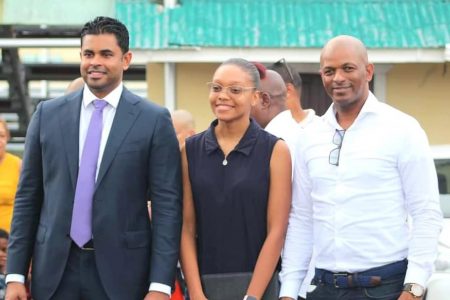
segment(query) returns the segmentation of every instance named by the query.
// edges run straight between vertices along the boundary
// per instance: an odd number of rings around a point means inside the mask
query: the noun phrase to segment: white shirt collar
[[[110,105],[115,108],[117,108],[123,89],[123,85],[122,81],[119,85],[106,96],[102,99],[105,100]],[[90,90],[86,84],[85,85],[83,91],[83,106],[86,108],[89,104],[98,99],[98,97],[93,94]]]
[[[312,109],[307,109],[303,110],[307,113],[306,117],[301,121],[297,124],[301,127],[304,128],[309,124],[316,118],[316,114],[314,110]]]
[[[359,119],[363,117],[365,115],[369,113],[375,113],[379,112],[379,102],[372,92],[370,90],[367,98],[362,108],[355,121],[355,122]],[[342,129],[338,122],[337,123],[335,105],[333,102],[323,116],[323,119],[332,126],[339,129],[339,128]]]

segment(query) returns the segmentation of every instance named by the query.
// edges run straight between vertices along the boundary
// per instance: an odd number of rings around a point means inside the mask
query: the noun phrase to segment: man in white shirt
[[[439,203],[436,172],[430,153],[426,134],[415,119],[377,100],[369,90],[369,84],[375,68],[368,61],[367,51],[362,42],[352,36],[339,36],[329,41],[322,50],[320,62],[323,85],[334,102],[321,120],[312,124],[304,130],[297,145],[293,187],[293,202],[283,256],[281,278],[282,283],[280,295],[281,299],[295,299],[307,272],[313,248],[315,255],[315,274],[311,286],[316,288],[307,293],[307,299],[334,299],[339,300],[372,299],[398,299],[403,300],[422,299],[426,283],[433,269],[442,218]],[[412,221],[411,231],[407,221],[410,217]]]
[[[286,63],[285,59],[281,59],[269,67],[269,69],[274,71],[281,75],[286,87],[286,105],[290,112],[291,117],[302,129],[306,126],[317,117],[313,109],[303,109],[302,104],[302,91],[301,93],[302,85],[302,78],[298,72],[292,72],[290,66]]]
[[[283,112],[288,112],[286,105],[286,95],[287,91],[283,79],[277,72],[270,70],[264,70],[264,74],[260,81],[260,97],[256,105],[252,107],[251,116],[261,127],[266,128],[277,116]]]
[[[260,83],[261,85],[260,90],[261,92],[259,101],[256,105],[252,107],[251,115],[261,127],[272,134],[285,140],[289,147],[292,155],[294,153],[294,149],[300,130],[305,126],[317,118],[313,110],[309,110],[302,116],[304,117],[299,123],[293,116],[293,115],[286,105],[288,89],[281,75],[276,71],[268,69],[264,73],[264,77],[262,77]]]

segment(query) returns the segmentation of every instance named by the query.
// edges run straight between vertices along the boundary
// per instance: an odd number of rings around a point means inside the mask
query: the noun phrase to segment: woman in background
[[[10,138],[10,133],[8,129],[7,124],[3,119],[0,119],[0,228],[9,232],[10,228],[13,210],[15,196],[19,179],[21,164],[21,158],[6,152],[6,146]]]
[[[249,286],[242,296],[248,299],[261,299],[277,267],[286,232],[291,196],[291,164],[289,151],[285,142],[266,132],[250,118],[251,107],[256,104],[259,96],[259,72],[253,64],[243,59],[230,59],[219,66],[209,84],[209,103],[216,118],[207,130],[186,140],[186,144],[182,151],[183,175],[183,224],[181,246],[181,261],[191,300],[206,299],[200,276],[211,274],[242,273],[253,273]]]

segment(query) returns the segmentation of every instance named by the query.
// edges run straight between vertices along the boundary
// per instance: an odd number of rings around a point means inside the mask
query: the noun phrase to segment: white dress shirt
[[[278,137],[282,138],[287,142],[295,144],[298,134],[298,129],[304,128],[308,125],[314,120],[318,118],[315,113],[315,111],[311,109],[304,110],[307,114],[306,118],[301,121],[302,122],[297,122],[292,116],[290,110],[286,110],[281,112],[277,115],[268,123],[264,129],[268,132]]]
[[[110,133],[116,112],[123,89],[123,83],[119,83],[121,84],[102,99],[109,103],[103,110],[103,124],[102,133],[99,151],[99,155],[97,164],[96,177],[97,178],[106,144]],[[89,89],[85,84],[83,91],[83,95],[80,113],[79,136],[79,163],[80,163],[86,137],[89,125],[92,114],[95,109],[92,101],[99,99]],[[159,283],[151,283],[149,290],[152,291],[158,291],[166,294],[171,295],[171,287],[167,285]],[[23,275],[15,274],[8,274],[5,282],[25,282],[25,278]]]
[[[415,119],[379,101],[370,93],[360,113],[352,125],[345,131],[338,166],[329,163],[329,153],[338,146],[332,142],[336,129],[342,130],[336,119],[333,104],[321,120],[306,127],[297,143],[296,164],[293,182],[293,199],[282,263],[282,283],[280,295],[296,298],[299,288],[305,277],[314,246],[316,268],[324,269],[334,272],[359,272],[408,258],[408,265],[405,283],[418,283],[424,287],[433,269],[433,262],[436,256],[438,236],[441,228],[442,216],[439,205],[437,178],[426,135]],[[408,215],[413,222],[410,230]]]
[[[287,144],[291,153],[292,162],[294,166],[294,161],[295,157],[294,155],[298,137],[301,130],[319,118],[315,113],[314,109],[308,109],[304,111],[308,114],[301,122],[297,122],[292,116],[290,110],[283,111],[277,115],[268,123],[264,129],[268,132],[274,135],[283,139]]]
[[[123,84],[121,84],[105,97],[102,99],[108,103],[103,110],[103,126],[100,144],[98,162],[97,161],[96,179],[97,177],[105,148],[111,129],[112,125],[123,89]],[[92,114],[95,109],[93,103],[94,100],[100,99],[94,95],[85,84],[83,91],[83,98],[80,113],[79,136],[79,162],[80,164],[82,155],[86,137]]]

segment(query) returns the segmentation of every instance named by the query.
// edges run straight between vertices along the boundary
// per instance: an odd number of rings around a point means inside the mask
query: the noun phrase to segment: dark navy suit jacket
[[[179,147],[168,111],[133,94],[124,88],[117,109],[98,174],[93,204],[93,229],[96,263],[102,283],[110,299],[141,299],[148,290],[150,282],[157,282],[172,286],[178,257],[181,226],[181,179]],[[79,123],[82,94],[82,90],[69,95],[40,103],[28,128],[21,177],[16,197],[8,255],[8,274],[26,274],[32,259],[32,292],[34,300],[49,299],[56,289],[62,277],[72,242],[69,236],[78,169],[79,153]],[[147,199],[152,199],[152,223],[148,220]]]

